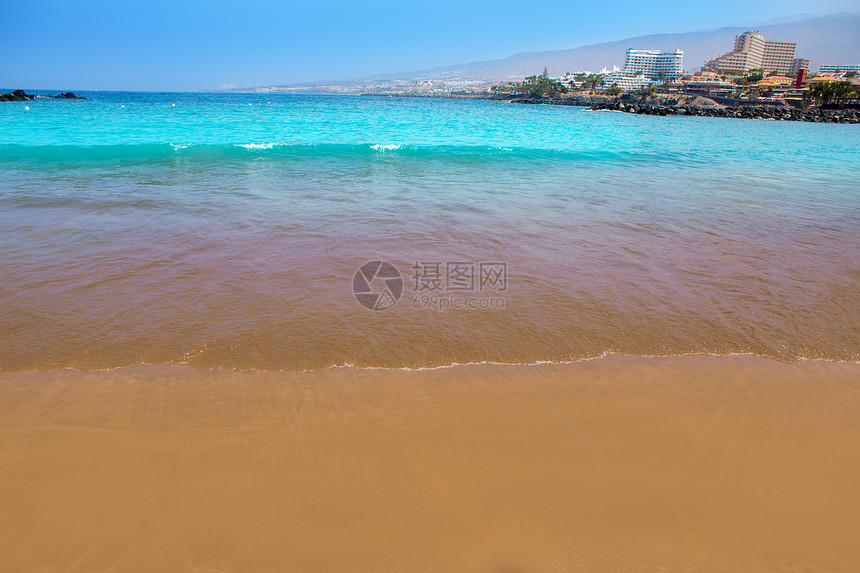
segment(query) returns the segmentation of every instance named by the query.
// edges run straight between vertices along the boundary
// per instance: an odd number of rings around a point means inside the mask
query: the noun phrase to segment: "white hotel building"
[[[605,85],[616,85],[623,91],[633,91],[647,87],[652,83],[667,80],[673,80],[683,75],[683,51],[679,50],[672,51],[640,50],[631,48],[627,50],[625,65],[622,71],[609,73],[604,79]]]
[[[745,73],[752,69],[762,69],[765,74],[776,72],[781,75],[791,74],[795,75],[800,68],[809,69],[809,59],[795,58],[796,43],[767,40],[763,35],[756,31],[748,31],[736,36],[733,51],[716,58],[705,63],[705,68],[722,73],[727,72]]]
[[[683,50],[669,51],[643,50],[628,49],[626,54],[625,71],[630,71],[634,73],[641,71],[645,76],[654,81],[671,80],[678,78],[683,74]]]
[[[819,69],[818,73],[822,75],[828,75],[837,73],[837,69],[840,73],[851,72],[860,73],[860,64],[847,64],[843,65],[821,65]]]

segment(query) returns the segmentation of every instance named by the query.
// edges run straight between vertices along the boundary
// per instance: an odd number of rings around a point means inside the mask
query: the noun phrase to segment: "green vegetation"
[[[534,96],[555,96],[569,91],[569,87],[563,83],[548,77],[548,72],[545,67],[541,75],[535,75],[525,78],[523,82],[519,83],[510,83],[506,86],[496,86],[492,88],[495,91],[511,93],[527,93]]]
[[[530,76],[525,79],[522,85],[530,94],[541,96],[555,96],[560,93],[568,93],[568,87],[560,82],[549,78],[546,68],[540,76]]]
[[[657,94],[658,89],[656,84],[652,84],[646,87],[642,87],[638,92],[639,95],[644,96],[648,98],[652,98]]]
[[[599,86],[604,85],[604,79],[603,75],[599,74],[590,74],[586,76],[586,84],[590,85],[591,90],[593,91]]]
[[[810,90],[809,94],[813,98],[821,105],[833,103],[836,104],[841,104],[848,100],[858,98],[858,94],[853,88],[850,82],[844,81],[836,81],[832,82],[821,82],[814,85]]]
[[[732,76],[731,81],[737,85],[744,86],[760,81],[764,78],[764,71],[761,69],[751,69],[746,72],[725,71],[723,76]],[[769,76],[778,75],[777,71],[770,74]]]

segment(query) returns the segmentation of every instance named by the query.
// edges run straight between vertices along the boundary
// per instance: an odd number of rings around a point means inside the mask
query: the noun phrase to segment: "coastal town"
[[[662,51],[631,48],[627,50],[624,68],[610,71],[568,73],[553,80],[573,91],[594,90],[599,87],[606,93],[615,94],[626,92],[702,95],[720,104],[766,103],[802,105],[812,100],[819,104],[842,103],[857,99],[857,90],[860,86],[860,63],[846,64],[825,63],[818,66],[817,73],[810,73],[810,59],[795,57],[796,42],[769,40],[757,31],[747,31],[737,36],[732,50],[705,63],[700,70],[690,74],[684,72],[683,50]],[[505,88],[493,87],[493,91]]]
[[[615,96],[630,94],[649,97],[664,96],[698,96],[720,106],[765,105],[803,107],[836,105],[852,107],[858,103],[857,91],[860,87],[860,62],[819,62],[814,68],[810,59],[796,55],[796,42],[769,39],[755,29],[736,35],[733,46],[723,54],[715,56],[693,72],[685,71],[684,50],[663,51],[645,48],[629,48],[624,55],[624,65],[610,69],[568,71],[561,75],[550,76],[546,71],[518,81],[499,81],[463,78],[417,78],[333,83],[329,85],[265,87],[248,90],[266,93],[315,93],[447,97],[498,97],[507,94],[529,94],[552,98],[581,98],[585,96]],[[236,86],[221,86],[230,90]]]

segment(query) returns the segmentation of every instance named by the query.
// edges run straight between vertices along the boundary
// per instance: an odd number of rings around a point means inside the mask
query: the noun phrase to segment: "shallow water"
[[[860,130],[857,126],[682,117],[645,117],[567,107],[525,106],[497,102],[351,97],[123,93],[89,93],[87,101],[41,100],[0,105],[0,373],[61,368],[104,369],[147,363],[188,363],[203,367],[294,371],[348,364],[364,367],[433,367],[456,363],[570,361],[606,354],[655,355],[748,353],[789,361],[812,358],[846,361],[860,360],[860,192]],[[394,275],[364,284],[354,276],[362,264],[386,260],[401,274],[400,290]]]

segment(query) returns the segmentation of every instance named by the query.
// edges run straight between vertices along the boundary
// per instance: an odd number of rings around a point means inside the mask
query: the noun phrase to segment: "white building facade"
[[[860,64],[856,64],[852,65],[847,64],[845,65],[820,65],[818,73],[822,75],[831,75],[837,73],[837,69],[841,73],[849,72],[853,72],[857,73],[860,72]]]
[[[604,86],[611,86],[615,85],[622,91],[637,91],[645,89],[658,82],[674,80],[683,74],[683,50],[670,51],[644,50],[629,48],[626,54],[625,67],[621,70],[616,69],[604,76]]]
[[[604,76],[604,87],[616,86],[622,91],[638,91],[650,87],[654,82],[642,74],[634,74],[622,70],[612,72]]]
[[[679,50],[671,51],[641,50],[632,48],[627,50],[624,71],[633,74],[640,72],[647,78],[653,81],[673,80],[683,75],[683,51]]]

